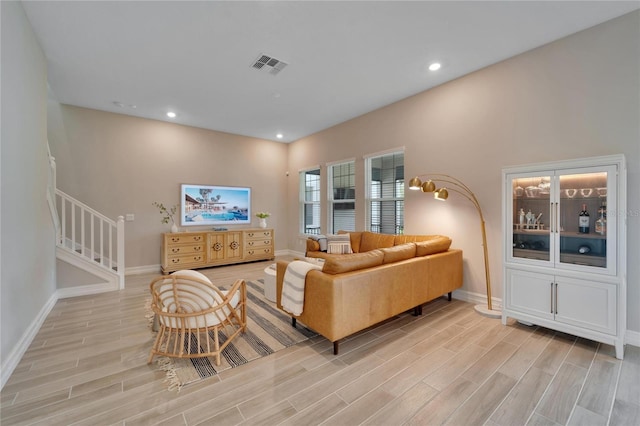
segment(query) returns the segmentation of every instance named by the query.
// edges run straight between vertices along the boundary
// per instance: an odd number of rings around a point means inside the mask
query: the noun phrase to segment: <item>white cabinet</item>
[[[513,310],[537,319],[542,319],[546,321],[555,321],[592,331],[615,335],[617,331],[616,317],[617,293],[617,286],[613,284],[572,278],[560,275],[556,276],[543,273],[537,273],[519,269],[507,268],[505,302]],[[554,324],[550,323],[552,329]]]
[[[616,346],[616,357],[622,359],[626,326],[626,221],[622,212],[626,212],[626,171],[624,157],[620,155],[503,168],[504,281],[503,324],[509,317],[591,339]],[[582,211],[589,213],[586,218]]]

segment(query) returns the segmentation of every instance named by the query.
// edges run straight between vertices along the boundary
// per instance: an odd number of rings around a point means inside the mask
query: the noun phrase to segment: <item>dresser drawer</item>
[[[272,247],[264,247],[260,248],[249,248],[245,250],[245,258],[272,258],[273,256],[273,251]]]
[[[261,230],[259,231],[247,231],[244,233],[247,240],[260,239],[272,239],[273,237],[273,231],[271,230]]]
[[[176,270],[178,266],[193,267],[199,265],[204,265],[205,261],[205,254],[190,254],[192,255],[173,256],[169,256],[167,265],[168,269]]]
[[[245,241],[245,245],[246,249],[260,248],[267,247],[271,247],[273,243],[273,240],[269,239],[263,239],[259,240],[257,239],[255,240],[251,240]]]
[[[204,253],[204,244],[186,244],[182,245],[169,245],[166,251],[168,256],[177,256],[196,253],[196,254],[200,253]]]
[[[165,236],[165,243],[170,247],[174,245],[188,244],[199,243],[205,243],[205,234],[196,234],[186,233],[184,234],[171,234]]]

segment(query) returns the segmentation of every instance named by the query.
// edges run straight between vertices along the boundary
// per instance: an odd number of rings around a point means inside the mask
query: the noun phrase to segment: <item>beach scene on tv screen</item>
[[[250,192],[248,188],[207,187],[204,186],[186,186],[183,191],[184,195],[184,222],[189,224],[208,223],[235,222],[241,221],[246,223],[249,219],[249,214]]]

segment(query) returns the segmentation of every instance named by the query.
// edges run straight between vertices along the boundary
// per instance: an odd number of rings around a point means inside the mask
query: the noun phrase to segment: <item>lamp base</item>
[[[476,312],[477,312],[481,315],[491,318],[501,318],[502,314],[500,310],[489,310],[487,306],[478,304],[474,308]]]

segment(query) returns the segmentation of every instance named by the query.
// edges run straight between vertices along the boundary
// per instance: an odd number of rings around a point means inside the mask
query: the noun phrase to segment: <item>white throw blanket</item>
[[[303,261],[291,261],[288,265],[284,275],[281,302],[283,309],[298,317],[303,311],[306,274],[310,271],[316,269],[321,270],[322,266]]]

